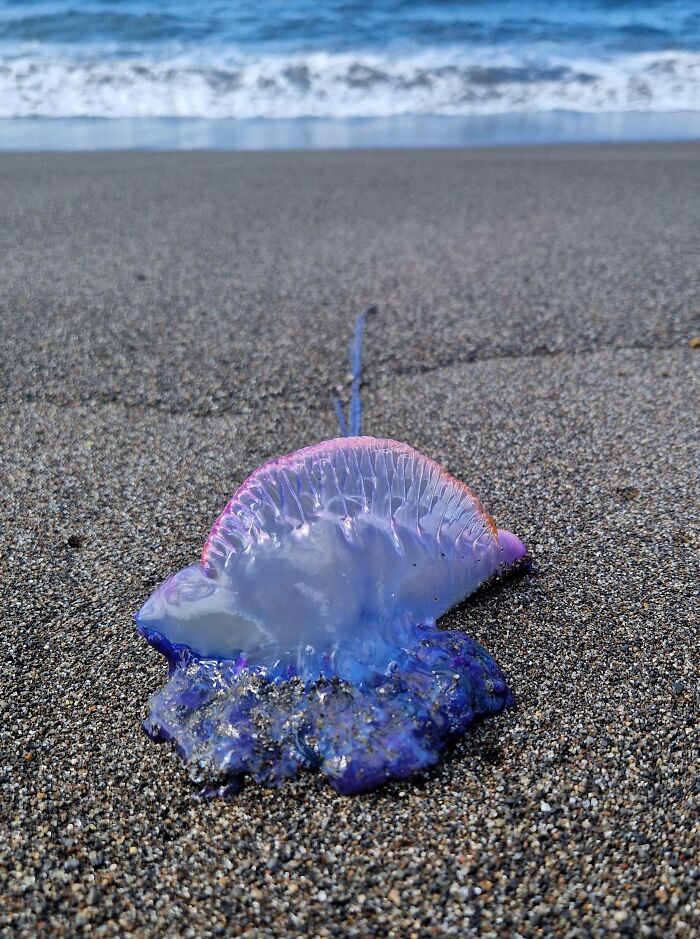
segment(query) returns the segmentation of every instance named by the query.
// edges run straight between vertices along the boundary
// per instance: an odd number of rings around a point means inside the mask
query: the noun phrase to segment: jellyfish
[[[490,579],[529,564],[526,548],[515,535],[498,527],[472,491],[433,460],[403,442],[362,434],[361,374],[363,329],[372,308],[358,317],[350,350],[352,384],[348,419],[335,401],[341,435],[271,460],[254,471],[236,491],[210,530],[199,561],[172,575],[154,591],[135,616],[138,631],[169,663],[169,681],[151,697],[144,728],[155,741],[170,741],[205,794],[234,794],[246,777],[273,788],[307,770],[319,770],[339,793],[353,795],[435,765],[449,740],[465,732],[477,720],[497,713],[514,702],[506,681],[494,659],[464,632],[440,628],[437,620]]]

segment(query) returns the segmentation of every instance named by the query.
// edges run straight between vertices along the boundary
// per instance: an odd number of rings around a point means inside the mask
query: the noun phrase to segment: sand
[[[691,936],[700,934],[700,689],[699,355],[688,341],[699,333],[700,145],[662,145],[462,151],[235,154],[0,155],[0,539],[2,815],[0,845],[0,930],[9,935],[172,936]],[[366,332],[365,432],[405,439],[474,487],[498,522],[523,537],[535,560],[533,574],[468,602],[448,619],[491,650],[509,677],[518,706],[460,740],[434,771],[357,798],[340,797],[315,775],[270,792],[250,784],[230,802],[201,802],[176,759],[141,733],[147,698],[165,679],[165,663],[134,631],[131,616],[157,582],[196,558],[209,527],[235,487],[264,459],[336,434],[330,396],[347,375],[345,354],[353,316],[372,301],[382,309]]]

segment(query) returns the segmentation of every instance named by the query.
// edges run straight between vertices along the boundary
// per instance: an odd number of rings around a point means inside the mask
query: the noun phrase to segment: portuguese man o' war
[[[516,536],[498,528],[472,491],[433,461],[402,442],[361,435],[361,336],[368,312],[359,316],[351,349],[352,393],[347,424],[341,403],[336,402],[342,436],[264,463],[239,487],[211,529],[199,561],[166,579],[136,614],[137,629],[169,662],[170,678],[151,699],[146,731],[155,739],[172,741],[195,781],[204,783],[206,793],[234,792],[245,775],[273,787],[307,769],[319,769],[341,794],[365,791],[393,778],[402,778],[435,764],[448,739],[465,731],[475,719],[499,712],[513,701],[501,670],[484,649],[463,633],[437,628],[437,619],[495,575],[527,563],[526,549]]]

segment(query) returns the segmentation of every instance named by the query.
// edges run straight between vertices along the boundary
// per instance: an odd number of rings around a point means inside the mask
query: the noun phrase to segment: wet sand
[[[0,540],[2,817],[0,929],[14,935],[169,936],[690,936],[700,932],[699,517],[698,351],[688,341],[699,333],[700,145],[645,145],[470,151],[205,154],[0,155]],[[372,302],[382,309],[366,330],[365,431],[410,442],[471,485],[500,524],[520,534],[535,558],[533,574],[470,601],[448,618],[492,652],[510,679],[518,706],[460,740],[434,771],[357,798],[340,797],[315,775],[270,792],[250,784],[230,802],[200,802],[177,761],[140,731],[148,696],[165,680],[165,663],[134,631],[131,614],[164,576],[195,559],[211,524],[235,487],[263,460],[336,434],[331,396],[346,376],[346,348],[354,315]]]

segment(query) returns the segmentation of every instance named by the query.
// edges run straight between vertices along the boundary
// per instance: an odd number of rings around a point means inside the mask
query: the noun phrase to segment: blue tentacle
[[[362,432],[362,407],[361,394],[362,372],[362,344],[365,321],[368,316],[375,314],[377,310],[376,306],[372,306],[356,318],[354,336],[350,346],[349,355],[350,367],[352,375],[351,396],[349,411],[349,421],[346,422],[340,400],[336,399],[334,403],[340,430],[341,436],[360,436]]]
[[[340,398],[334,398],[334,406],[339,426],[340,435],[343,437],[348,437],[348,432],[347,423]]]

